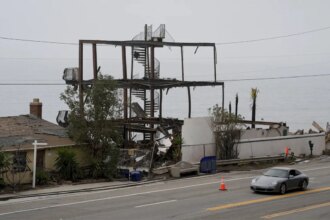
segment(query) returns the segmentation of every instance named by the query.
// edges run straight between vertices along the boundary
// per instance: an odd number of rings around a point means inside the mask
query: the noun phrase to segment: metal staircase
[[[132,51],[132,57],[133,57],[135,61],[143,65],[144,69],[144,79],[150,79],[151,77],[150,59],[148,57],[148,53],[147,48],[141,47],[134,47]],[[151,116],[151,102],[150,98],[145,90],[141,89],[132,89],[132,94],[137,97],[144,101],[144,109],[147,116]],[[155,65],[154,69],[155,79],[159,79],[160,73],[160,63],[155,57],[154,67]],[[158,111],[159,109],[159,93],[155,92],[154,105],[154,113]]]
[[[139,113],[136,112],[137,115],[142,115],[141,113],[142,109],[144,112],[143,116],[149,117],[154,114],[159,110],[160,102],[160,96],[157,91],[153,91],[154,97],[153,101],[154,105],[152,106],[151,95],[152,91],[143,89],[132,89],[131,94],[143,101],[143,108],[138,106],[137,107],[138,103],[134,103],[134,106],[132,106],[133,111],[139,109]],[[160,62],[154,57],[154,77],[152,77],[151,64],[151,59],[149,55],[149,48],[145,47],[132,47],[132,59],[143,66],[144,70],[144,75],[143,79],[147,80],[150,79],[160,79]],[[166,37],[170,41],[174,41],[174,40],[165,29],[165,25],[160,25],[153,33],[152,26],[145,26],[145,30],[136,35],[132,40],[139,41],[163,41]],[[151,133],[144,133],[144,140],[151,140]],[[152,115],[152,107],[154,111]],[[152,126],[150,125],[144,125],[147,126]]]

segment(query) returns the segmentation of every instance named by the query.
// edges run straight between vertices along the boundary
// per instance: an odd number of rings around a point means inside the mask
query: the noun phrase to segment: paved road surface
[[[249,184],[253,177],[260,174],[263,170],[234,172],[163,182],[127,188],[94,192],[88,192],[65,195],[18,199],[0,202],[0,219],[21,219],[25,220],[32,219],[90,219],[94,220],[101,219],[301,219],[330,219],[330,158],[291,166],[301,170],[310,176],[309,190],[291,192],[283,196],[278,195],[256,194],[250,191]],[[218,190],[221,175],[224,177],[228,191],[224,192]]]

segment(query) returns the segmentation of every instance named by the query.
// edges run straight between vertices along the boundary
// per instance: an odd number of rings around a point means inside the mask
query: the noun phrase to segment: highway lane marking
[[[301,192],[299,192],[283,195],[274,196],[258,199],[243,201],[241,202],[231,203],[210,208],[207,208],[207,211],[217,211],[231,208],[243,206],[253,204],[259,203],[276,200],[286,198],[302,195],[326,191],[330,190],[330,187],[323,187],[321,188],[313,189]]]
[[[330,206],[330,202],[325,202],[327,203],[324,203],[308,206],[301,208],[299,208],[282,212],[275,213],[268,215],[263,216],[260,218],[266,219],[270,219],[283,216],[292,214],[296,213],[310,210],[314,209],[319,208]]]
[[[135,208],[139,208],[144,207],[156,205],[167,203],[175,202],[178,200],[169,200],[165,201],[159,202],[147,204],[136,206],[135,207]]]

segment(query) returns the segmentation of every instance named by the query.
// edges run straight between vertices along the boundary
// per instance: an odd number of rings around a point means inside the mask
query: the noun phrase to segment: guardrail
[[[285,156],[281,155],[277,155],[275,156],[271,156],[259,157],[244,159],[237,159],[221,160],[217,160],[216,163],[217,166],[226,165],[231,165],[247,163],[255,162],[272,161],[285,160],[286,158]],[[171,166],[165,166],[157,168],[153,170],[153,173],[158,174],[163,174],[169,171],[170,169],[173,165],[169,165]],[[200,165],[200,163],[194,163],[194,165]]]
[[[268,161],[279,160],[283,160],[286,158],[283,156],[280,155],[276,156],[272,156],[260,157],[244,159],[238,159],[220,160],[216,160],[217,166],[224,165],[229,165],[245,163],[257,162]]]

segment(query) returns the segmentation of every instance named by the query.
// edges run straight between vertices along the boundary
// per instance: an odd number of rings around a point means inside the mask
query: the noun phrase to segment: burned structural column
[[[131,75],[130,79],[132,80],[133,79],[134,63],[134,57],[133,53],[134,49],[134,46],[132,46],[131,49],[131,55],[132,53],[131,58]],[[129,99],[130,103],[130,105],[131,107],[132,101],[132,88],[130,88],[130,101]],[[129,112],[129,116],[131,119],[132,112],[131,108],[130,108]]]
[[[154,48],[152,45],[151,50],[151,77],[150,76],[151,81],[154,81],[155,77],[154,64]],[[153,118],[154,116],[154,90],[151,85],[151,95],[150,93],[151,99],[151,113],[150,117]]]
[[[126,54],[126,47],[124,46],[122,46],[122,61],[123,75],[123,79],[126,80],[127,80],[127,71]],[[124,102],[124,119],[127,120],[128,116],[128,93],[127,88],[124,88],[124,98],[123,96]]]
[[[124,46],[122,46],[122,61],[123,75],[123,79],[126,80],[127,80],[127,70],[126,53],[126,47]],[[124,88],[124,92],[123,96],[124,102],[124,117],[125,123],[127,122],[128,114],[128,105],[127,88]],[[125,124],[124,127],[124,146],[126,147],[128,143],[128,134],[127,129]]]
[[[78,81],[79,93],[79,100],[80,114],[82,118],[84,114],[83,91],[83,43],[80,39],[79,44],[79,77]]]
[[[188,88],[188,118],[191,118],[191,97],[190,88],[188,85],[187,90]]]
[[[182,77],[182,81],[184,81],[184,63],[183,50],[183,46],[181,46],[181,63]]]
[[[216,46],[213,47],[214,63],[214,81],[217,82],[217,71],[216,67],[217,63],[217,53]],[[224,83],[222,86],[222,111],[224,111],[224,102],[225,104],[224,99]]]
[[[162,119],[162,100],[163,96],[162,89],[160,89],[159,94],[160,94],[159,109],[159,118]]]
[[[155,50],[154,46],[151,46],[151,75],[150,80],[153,81],[154,81],[155,77],[154,58],[155,60],[154,53],[154,48]],[[150,94],[151,103],[150,110],[151,108],[150,117],[153,118],[154,118],[154,89],[151,85]],[[154,135],[152,132],[151,137],[152,142],[154,139]],[[155,125],[151,124],[151,128],[153,128],[153,126]]]
[[[222,108],[224,111],[224,105],[225,99],[224,101],[225,97],[224,99],[225,95],[224,97],[224,90],[225,92],[224,87],[224,83],[222,86]]]
[[[213,48],[214,56],[214,80],[216,83],[217,79],[217,73],[216,69],[217,61],[217,53],[215,45]]]
[[[187,89],[188,93],[188,118],[191,118],[191,97],[190,88],[188,85]],[[181,65],[182,77],[182,81],[184,81],[184,61],[183,46],[181,46]]]
[[[97,48],[95,42],[92,47],[93,51],[93,72],[94,80],[96,80],[98,76],[96,75],[98,74],[97,67],[98,69],[97,64]]]

